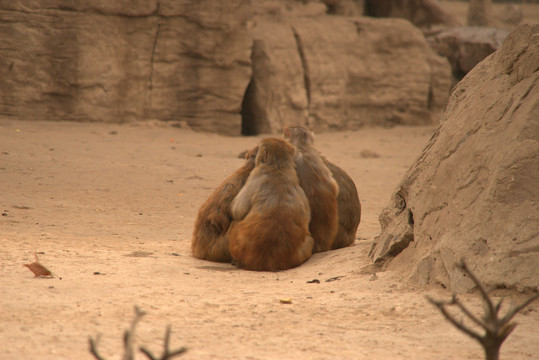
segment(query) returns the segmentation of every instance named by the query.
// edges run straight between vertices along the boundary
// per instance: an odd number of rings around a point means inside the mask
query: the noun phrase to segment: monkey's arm
[[[252,185],[248,181],[242,189],[234,199],[231,205],[231,213],[234,220],[242,220],[249,212],[252,206],[251,203],[251,199]]]

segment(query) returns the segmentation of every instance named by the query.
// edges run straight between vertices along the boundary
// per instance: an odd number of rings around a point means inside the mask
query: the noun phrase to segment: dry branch
[[[479,280],[471,271],[465,262],[462,260],[456,266],[467,274],[477,286],[483,300],[486,305],[485,313],[481,319],[472,314],[460,301],[454,293],[450,301],[436,301],[427,295],[427,300],[437,307],[447,320],[460,330],[478,341],[484,348],[486,360],[498,360],[501,346],[503,342],[515,328],[517,324],[510,322],[517,313],[539,297],[539,293],[535,294],[523,303],[510,309],[504,317],[499,318],[498,314],[501,307],[502,299],[495,305],[489,296],[487,291],[483,285]],[[454,317],[446,308],[451,305],[456,305],[462,312],[467,317],[473,322],[485,330],[485,334],[482,335],[468,327]]]
[[[124,332],[124,353],[123,360],[134,360],[134,336],[136,327],[141,318],[146,314],[135,305],[135,316],[129,329]],[[187,347],[182,347],[176,350],[172,351],[169,350],[170,337],[171,327],[167,326],[164,343],[163,355],[159,358],[154,356],[146,347],[140,347],[140,351],[144,354],[151,360],[168,360],[174,357],[182,354],[187,351]],[[99,354],[98,349],[97,349],[100,336],[98,335],[95,340],[90,337],[89,340],[89,352],[98,360],[106,360],[103,356]]]

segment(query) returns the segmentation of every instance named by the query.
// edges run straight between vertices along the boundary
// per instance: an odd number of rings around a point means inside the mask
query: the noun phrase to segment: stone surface
[[[329,14],[347,16],[362,16],[364,13],[364,6],[365,8],[364,0],[323,0],[327,7],[327,13]]]
[[[444,56],[448,59],[451,65],[453,75],[456,80],[460,80],[476,65],[499,48],[509,33],[508,31],[494,28],[478,27],[456,27],[442,30],[428,36],[427,37],[428,42],[439,55]]]
[[[434,25],[455,26],[460,26],[462,25],[456,16],[446,11],[440,6],[436,0],[365,0],[366,10],[366,15],[378,17],[395,17],[407,19],[415,25],[419,27],[429,27]]]
[[[517,5],[508,3],[501,9],[496,13],[496,17],[504,23],[513,25],[517,25],[523,20],[524,16],[522,7]]]
[[[200,1],[118,1],[20,0],[0,3],[0,34],[4,40],[0,52],[0,115],[28,120],[44,119],[53,120],[124,122],[147,120],[172,121],[195,129],[232,135],[280,132],[283,124],[304,124],[317,131],[355,129],[363,125],[424,124],[438,121],[441,110],[446,104],[451,81],[447,61],[434,53],[427,44],[422,33],[407,21],[400,19],[377,19],[327,14],[357,14],[363,2],[352,0],[307,2],[266,0]]]
[[[450,86],[450,69],[446,59],[435,54],[426,42],[422,33],[407,21],[400,19],[375,19],[363,17],[322,16],[311,18],[296,18],[281,22],[261,19],[254,31],[255,45],[253,49],[253,78],[248,96],[250,105],[249,118],[257,119],[254,128],[264,132],[279,132],[283,124],[303,124],[316,131],[355,129],[365,125],[425,124],[438,121],[438,115],[446,103]]]
[[[250,41],[247,27],[250,16],[250,2],[245,0],[220,1],[216,0],[192,1],[60,1],[21,1],[0,2],[0,33],[3,43],[0,52],[0,74],[2,81],[0,88],[0,114],[17,118],[61,120],[122,122],[148,119],[184,121],[196,129],[216,131],[227,134],[239,134],[241,125],[241,101],[250,77]]]
[[[499,286],[521,290],[539,286],[539,88],[538,62],[539,54],[539,25],[522,25],[509,35],[499,50],[475,67],[454,89],[438,130],[398,186],[389,205],[380,216],[382,231],[372,244],[371,255],[375,262],[385,262],[389,269],[397,271],[421,284],[439,284],[457,291],[469,290],[474,284],[453,266],[461,258],[465,258],[476,275],[488,286]]]
[[[470,0],[468,6],[467,21],[466,25],[471,26],[491,26],[492,22],[492,0]]]
[[[274,133],[280,133],[285,124],[299,123],[305,124],[308,116],[308,104],[304,81],[304,74],[301,57],[298,48],[298,40],[295,36],[292,26],[287,22],[268,19],[259,22],[253,30],[252,67],[252,79],[245,95],[243,106],[243,134]]]

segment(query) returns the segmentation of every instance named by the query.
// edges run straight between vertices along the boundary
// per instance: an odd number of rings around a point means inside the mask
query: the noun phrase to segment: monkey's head
[[[253,160],[256,158],[258,151],[258,146],[257,146],[252,149],[246,152],[245,155],[245,159],[249,161]]]
[[[308,144],[312,145],[314,142],[314,135],[307,127],[301,126],[289,126],[285,125],[283,129],[283,134],[285,139],[296,146],[306,145]]]
[[[270,166],[275,166],[279,167],[284,164],[293,162],[294,147],[291,144],[284,140],[276,138],[264,138],[260,143],[258,147],[258,152],[256,156],[256,165],[262,164],[266,164]]]

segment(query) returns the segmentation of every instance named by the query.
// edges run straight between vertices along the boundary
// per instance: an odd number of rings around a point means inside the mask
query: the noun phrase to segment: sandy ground
[[[137,342],[160,354],[166,325],[172,325],[171,347],[188,346],[183,359],[478,359],[484,356],[479,345],[452,327],[425,299],[425,294],[446,299],[451,295],[442,289],[418,287],[407,283],[391,272],[372,274],[367,255],[372,239],[379,232],[378,215],[401,178],[435,130],[431,127],[372,129],[318,135],[316,141],[320,152],[349,172],[357,185],[363,207],[363,216],[354,246],[315,255],[300,267],[279,273],[242,271],[230,265],[198,260],[190,256],[190,236],[198,207],[225,177],[243,164],[237,155],[257,143],[261,137],[237,138],[198,133],[158,124],[121,125],[32,122],[0,120],[0,240],[2,247],[0,254],[0,359],[93,359],[88,350],[88,337],[101,334],[99,349],[108,360],[122,358],[122,332],[130,325],[135,304],[147,312],[137,329]],[[502,359],[536,359],[539,352],[539,301],[515,317],[519,325],[502,348]],[[34,249],[39,252],[40,261],[64,279],[37,279],[23,264],[32,262]],[[461,296],[478,314],[482,307],[476,294],[465,294]],[[507,305],[523,299],[523,295],[508,293]],[[292,299],[292,304],[282,304],[280,299]],[[365,156],[366,150],[380,157]],[[321,283],[307,283],[316,278]]]

